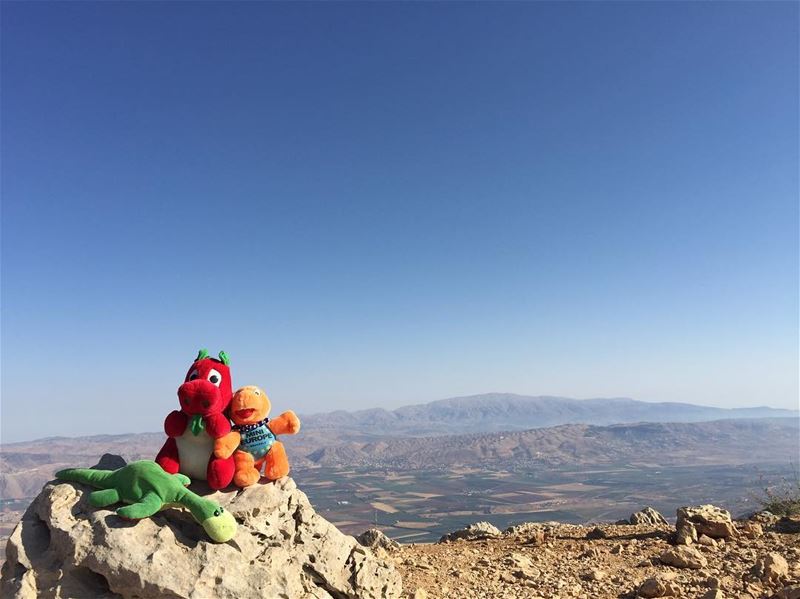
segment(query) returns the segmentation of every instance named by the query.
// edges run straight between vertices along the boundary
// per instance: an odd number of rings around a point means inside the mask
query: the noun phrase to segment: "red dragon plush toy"
[[[193,479],[207,480],[211,489],[222,489],[231,483],[236,468],[233,457],[221,457],[214,452],[215,440],[228,434],[231,430],[231,425],[225,413],[232,399],[232,387],[228,356],[223,352],[219,352],[219,359],[209,358],[207,350],[201,350],[188,370],[184,383],[177,389],[181,410],[172,411],[165,420],[164,427],[168,438],[156,458],[156,462],[168,473],[173,474],[179,472]]]

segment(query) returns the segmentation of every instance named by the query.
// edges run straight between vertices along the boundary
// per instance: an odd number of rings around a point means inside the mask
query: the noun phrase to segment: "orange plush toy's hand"
[[[214,456],[221,459],[226,459],[231,456],[240,444],[240,435],[237,431],[232,431],[227,434],[215,440],[214,447]]]
[[[271,431],[276,435],[287,434],[295,434],[300,431],[301,425],[300,420],[293,411],[286,411],[277,417],[269,421],[268,426]]]

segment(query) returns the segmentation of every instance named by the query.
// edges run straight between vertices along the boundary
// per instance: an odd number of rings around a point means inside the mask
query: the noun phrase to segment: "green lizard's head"
[[[211,514],[210,516],[200,522],[202,526],[211,539],[216,542],[223,543],[228,541],[233,538],[237,530],[237,525],[236,521],[230,512],[226,511],[219,505]]]
[[[227,511],[216,502],[196,494],[187,488],[181,488],[178,497],[178,502],[188,508],[196,520],[201,525],[212,540],[221,543],[227,542],[233,538],[237,529],[237,524],[232,514]]]

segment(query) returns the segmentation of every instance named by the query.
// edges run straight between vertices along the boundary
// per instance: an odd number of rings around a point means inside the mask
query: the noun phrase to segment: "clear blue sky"
[[[798,399],[798,3],[505,3],[4,3],[2,7],[2,430],[4,442],[50,435],[159,430],[186,368],[200,346],[230,353],[235,385],[258,384],[267,390],[277,411],[289,408],[302,412],[398,405],[489,391],[692,402],[721,406],[796,406]]]

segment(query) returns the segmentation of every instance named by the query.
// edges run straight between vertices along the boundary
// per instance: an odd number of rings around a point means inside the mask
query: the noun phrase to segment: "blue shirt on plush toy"
[[[234,425],[232,428],[241,434],[239,449],[248,452],[257,460],[266,455],[276,440],[276,437],[268,427],[269,418],[266,418],[256,423],[243,425]]]

